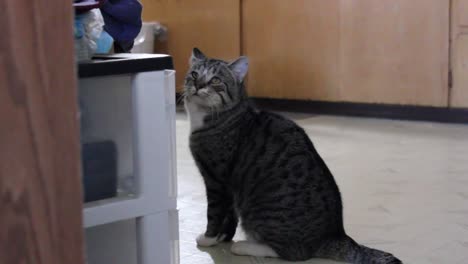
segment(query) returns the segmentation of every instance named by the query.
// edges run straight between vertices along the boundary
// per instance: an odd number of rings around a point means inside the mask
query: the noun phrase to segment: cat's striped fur
[[[185,81],[185,104],[190,115],[202,115],[203,122],[192,128],[190,139],[190,148],[197,165],[203,177],[206,188],[208,203],[208,223],[206,233],[199,238],[199,245],[210,246],[222,240],[227,241],[233,239],[239,218],[245,231],[253,241],[234,245],[232,251],[241,254],[273,257],[278,256],[288,260],[304,260],[316,257],[327,258],[354,263],[396,264],[401,262],[391,254],[359,245],[345,233],[343,226],[342,204],[339,190],[331,173],[303,129],[291,121],[279,115],[256,110],[248,101],[243,85],[243,79],[247,71],[247,58],[241,58],[232,63],[207,58],[195,48],[191,60],[191,67]],[[254,251],[248,249],[249,245],[256,246]],[[191,111],[196,106],[198,112]]]

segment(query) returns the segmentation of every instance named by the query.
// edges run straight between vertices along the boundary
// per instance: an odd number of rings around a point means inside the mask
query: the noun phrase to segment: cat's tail
[[[325,258],[357,264],[402,264],[403,262],[391,254],[386,252],[364,246],[357,243],[351,238],[345,235],[344,237],[339,238],[331,239],[324,243],[316,253],[316,257]]]

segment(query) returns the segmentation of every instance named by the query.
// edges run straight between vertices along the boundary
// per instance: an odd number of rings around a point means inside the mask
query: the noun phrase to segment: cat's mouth
[[[186,94],[188,98],[189,97],[196,98],[196,100],[203,100],[207,97],[209,97],[209,94],[205,91],[204,91],[200,89],[190,88],[186,90]]]
[[[199,94],[198,96],[197,91],[193,91],[192,89],[185,89],[185,93],[184,91],[185,96],[189,98],[192,97],[199,97]]]
[[[192,94],[192,96],[196,96],[200,98],[204,98],[209,96],[207,93],[199,90],[198,90]]]

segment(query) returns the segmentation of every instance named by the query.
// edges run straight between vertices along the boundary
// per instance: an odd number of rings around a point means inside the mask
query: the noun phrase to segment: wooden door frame
[[[0,5],[0,27],[2,34],[0,43],[0,264],[24,263],[51,264],[84,264],[83,251],[82,202],[80,171],[79,132],[77,109],[77,96],[73,33],[73,9],[70,1],[56,0],[1,0]]]

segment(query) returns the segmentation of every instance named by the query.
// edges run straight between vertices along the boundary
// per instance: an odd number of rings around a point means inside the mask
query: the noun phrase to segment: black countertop
[[[141,54],[123,53],[121,54],[98,55],[93,57],[92,61],[83,62],[78,64],[78,72],[79,78],[83,78],[92,77],[114,75],[130,74],[142,72],[156,71],[173,69],[173,62],[171,56],[162,54]]]

